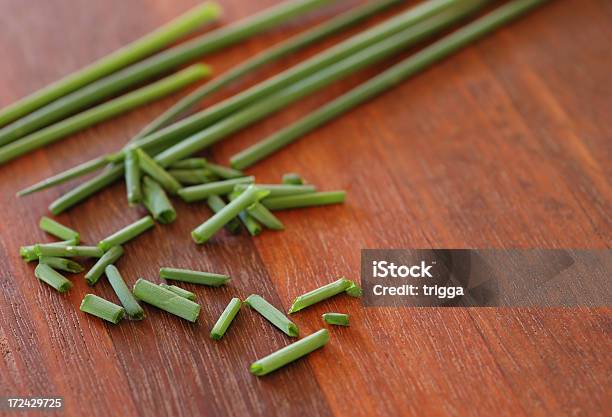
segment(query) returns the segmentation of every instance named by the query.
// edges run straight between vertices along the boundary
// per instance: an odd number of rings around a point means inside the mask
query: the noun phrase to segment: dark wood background
[[[188,232],[210,214],[204,205],[175,203],[180,216],[173,225],[157,228],[129,244],[118,266],[130,284],[140,276],[156,280],[158,267],[166,265],[231,273],[234,281],[225,289],[186,287],[196,292],[203,307],[199,323],[191,324],[147,306],[147,320],[114,326],[80,312],[77,307],[87,291],[114,299],[111,287],[103,280],[92,291],[78,275],[73,290],[62,296],[38,282],[18,254],[19,245],[50,239],[36,227],[48,204],[75,185],[69,184],[19,200],[13,195],[18,189],[91,157],[117,149],[146,122],[177,100],[178,95],[98,126],[0,168],[0,352],[0,396],[64,396],[66,416],[256,415],[261,416],[371,416],[376,415],[445,416],[604,416],[610,411],[610,334],[612,319],[609,309],[364,309],[356,298],[338,297],[294,316],[304,335],[322,328],[321,313],[338,310],[352,314],[352,327],[331,329],[331,343],[311,356],[262,379],[248,373],[250,362],[291,342],[254,312],[243,310],[221,343],[209,340],[209,330],[230,297],[258,293],[286,311],[293,297],[342,275],[358,280],[360,248],[409,247],[530,247],[609,248],[612,241],[611,203],[612,71],[612,3],[607,0],[557,0],[325,127],[248,171],[264,182],[277,181],[284,172],[296,171],[323,189],[347,189],[346,205],[281,213],[286,232],[266,232],[258,237],[220,235],[204,246],[193,245]],[[0,0],[0,105],[7,104],[136,38],[196,4],[197,0],[43,0]],[[123,185],[116,185],[59,217],[91,243],[145,214],[143,210],[126,208]],[[394,59],[373,69],[359,73],[216,145],[208,156],[224,164],[230,155],[327,101],[393,63]],[[346,7],[339,4],[204,59],[219,72]],[[342,39],[346,33],[257,73],[209,101],[204,106],[269,76]],[[226,23],[250,14],[276,1],[223,0]]]

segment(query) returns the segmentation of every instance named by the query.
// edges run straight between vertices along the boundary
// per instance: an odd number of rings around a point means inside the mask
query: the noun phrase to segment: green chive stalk
[[[39,256],[70,257],[80,257],[101,258],[104,252],[99,247],[91,246],[57,246],[38,244],[34,246],[35,253]]]
[[[482,37],[501,26],[527,12],[545,0],[524,0],[510,2],[477,20],[452,33],[359,86],[353,89],[284,129],[277,132],[244,150],[232,156],[230,160],[232,167],[239,169],[245,169],[276,152],[315,129],[343,114],[362,103],[394,87],[405,80],[417,74],[430,66]]]
[[[328,284],[302,295],[295,298],[289,310],[289,314],[294,313],[312,305],[344,292],[354,283],[350,280],[343,278],[338,279],[338,280]]]
[[[140,149],[135,149],[138,160],[141,170],[150,176],[155,180],[167,191],[174,196],[181,187],[181,184],[144,151]]]
[[[196,301],[196,294],[194,293],[174,285],[170,285],[163,283],[160,284],[160,288],[161,287],[170,291],[182,297],[192,301]]]
[[[224,195],[230,193],[236,185],[241,184],[249,185],[253,183],[256,178],[252,176],[245,177],[213,182],[179,189],[178,194],[185,202],[192,202],[206,199],[212,195]]]
[[[298,185],[276,184],[257,184],[257,186],[270,192],[267,198],[271,198],[278,197],[294,195],[307,194],[316,192],[317,190],[316,186],[312,185]],[[238,191],[242,191],[247,187],[241,186],[237,186],[235,189]]]
[[[214,175],[220,178],[225,179],[233,179],[243,177],[246,175],[242,171],[209,162],[206,164],[206,168]]]
[[[197,185],[211,182],[215,181],[216,177],[211,173],[211,171],[205,168],[199,169],[168,169],[168,173],[176,180],[180,183],[186,185]]]
[[[284,226],[280,220],[264,206],[260,203],[255,203],[247,208],[247,212],[256,220],[267,228],[273,230],[283,230]]]
[[[72,287],[72,283],[62,275],[56,271],[48,265],[43,263],[39,263],[35,269],[35,276],[40,280],[46,283],[56,290],[61,293],[67,292]]]
[[[106,98],[137,84],[142,83],[186,63],[196,60],[202,56],[251,36],[266,29],[277,25],[292,17],[319,6],[326,4],[329,0],[302,0],[287,2],[244,20],[204,35],[158,54],[92,83],[67,96],[63,97],[27,116],[13,124],[6,127],[4,132],[0,136],[0,143],[6,143],[17,138],[14,131],[31,132],[50,123],[61,119],[85,107],[96,103]]]
[[[124,253],[123,247],[118,245],[111,248],[102,255],[98,260],[86,274],[85,277],[86,282],[91,286],[95,285],[99,279],[105,271],[106,267],[115,263]]]
[[[141,174],[137,153],[135,149],[130,149],[126,152],[125,163],[125,179],[128,203],[131,205],[136,205],[142,201]]]
[[[263,230],[262,225],[245,209],[238,213],[237,218],[243,225],[251,236],[258,236]],[[236,199],[240,195],[242,191],[238,191],[234,189],[228,196],[230,202]]]
[[[198,157],[193,158],[188,158],[175,162],[168,168],[173,169],[201,169],[206,168],[207,164],[206,158]]]
[[[58,222],[45,216],[42,216],[39,222],[40,229],[60,239],[65,240],[74,240],[78,243],[80,240],[80,234],[69,227],[65,226]]]
[[[106,252],[113,247],[121,245],[133,239],[153,227],[156,224],[151,216],[146,216],[123,228],[102,240],[98,243],[98,247]]]
[[[144,319],[145,315],[144,311],[140,305],[139,305],[134,296],[126,284],[118,269],[113,265],[108,265],[105,269],[105,273],[111,285],[127,314],[131,319],[138,320]]]
[[[81,273],[84,269],[81,265],[76,262],[69,259],[58,257],[45,256],[41,256],[38,260],[40,264],[45,264],[55,270],[59,270],[71,273]]]
[[[274,371],[324,346],[329,340],[329,334],[326,329],[322,329],[314,333],[261,359],[254,362],[250,365],[250,372],[257,376],[262,376]]]
[[[261,201],[263,205],[270,210],[279,210],[301,208],[337,204],[343,204],[347,195],[345,191],[327,191],[325,192],[320,192],[305,194],[284,196],[280,197],[268,198]]]
[[[338,313],[325,313],[322,315],[322,319],[328,324],[342,326],[349,326],[349,316],[348,314]]]
[[[363,293],[363,289],[357,284],[353,282],[345,291],[346,294],[352,297],[358,298],[362,297]]]
[[[176,219],[176,211],[162,187],[155,181],[146,175],[142,180],[143,203],[154,219],[160,223],[164,224],[168,224],[172,222]]]
[[[116,324],[125,316],[125,310],[124,308],[93,294],[86,294],[80,306],[80,310],[110,322]]]
[[[224,310],[212,329],[210,333],[210,337],[214,340],[220,340],[224,335],[235,317],[239,311],[241,307],[242,303],[239,298],[232,298]]]
[[[0,148],[0,165],[17,157],[46,145],[54,142],[64,137],[148,103],[168,95],[210,74],[210,68],[200,64],[197,64],[161,80],[119,97],[93,108],[73,116],[16,140]]]
[[[295,173],[287,173],[282,175],[282,182],[283,184],[292,185],[301,185],[305,184],[301,176]]]
[[[213,213],[217,213],[225,208],[226,204],[220,196],[216,195],[212,195],[207,198],[207,203],[209,207],[213,212]],[[236,234],[240,232],[241,227],[240,225],[240,221],[238,218],[234,218],[227,223],[224,227],[232,234]]]
[[[260,296],[258,295],[252,294],[243,302],[259,313],[271,323],[290,337],[298,337],[299,333],[298,327],[280,311]]]
[[[205,2],[143,37],[104,57],[84,68],[0,110],[0,127],[16,120],[90,83],[108,75],[137,61],[165,47],[206,23],[216,19],[219,15],[221,10],[217,3]],[[0,140],[0,144],[8,143]]]
[[[65,241],[42,244],[24,246],[20,247],[19,251],[20,255],[26,262],[30,262],[38,259],[40,257],[36,252],[36,246],[70,246],[78,244],[78,241],[75,239],[71,239],[66,241]]]
[[[215,286],[215,287],[227,284],[230,279],[231,278],[227,275],[201,271],[196,271],[184,269],[166,267],[162,267],[159,272],[160,279],[171,280],[210,286]]]
[[[133,288],[133,293],[136,298],[151,305],[189,321],[194,322],[197,320],[201,306],[194,302],[178,295],[153,283],[141,278],[137,280]]]

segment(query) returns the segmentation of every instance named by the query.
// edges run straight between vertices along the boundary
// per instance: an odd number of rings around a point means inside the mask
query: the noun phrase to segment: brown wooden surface
[[[277,181],[283,172],[296,171],[323,189],[348,189],[346,205],[280,213],[286,232],[266,232],[258,237],[220,235],[204,246],[193,245],[188,232],[210,213],[204,205],[175,203],[180,216],[173,225],[157,228],[129,244],[118,266],[130,284],[139,276],[155,279],[158,267],[168,265],[231,273],[234,281],[225,289],[186,287],[196,292],[203,307],[199,323],[191,324],[147,306],[147,320],[112,326],[77,310],[87,291],[115,300],[107,281],[91,289],[77,276],[74,289],[63,297],[33,278],[33,266],[24,264],[17,255],[19,245],[50,239],[36,227],[48,204],[73,184],[16,200],[15,191],[75,163],[119,147],[145,123],[177,99],[170,98],[84,132],[0,168],[0,352],[0,395],[64,396],[66,405],[61,415],[76,416],[224,416],[371,416],[376,415],[445,416],[604,416],[610,411],[610,309],[364,309],[358,300],[342,296],[294,316],[304,335],[323,327],[319,316],[325,311],[345,311],[353,315],[350,329],[331,329],[331,343],[311,356],[262,379],[249,375],[248,366],[255,359],[289,343],[287,338],[250,310],[242,311],[222,342],[210,341],[208,332],[230,297],[258,293],[286,311],[293,297],[342,275],[358,279],[360,247],[538,247],[609,248],[612,241],[610,213],[612,73],[612,4],[607,0],[557,0],[316,132],[248,171],[264,182]],[[0,105],[7,104],[143,34],[195,4],[196,0],[37,0],[0,0]],[[118,184],[59,217],[91,243],[144,214],[142,209],[127,209],[123,186]],[[215,146],[209,157],[225,163],[231,154],[302,115],[390,64],[386,63],[337,84]],[[205,59],[220,72],[332,13],[323,11]],[[228,95],[315,53],[321,44],[262,71],[214,99]],[[223,0],[228,23],[276,1]]]

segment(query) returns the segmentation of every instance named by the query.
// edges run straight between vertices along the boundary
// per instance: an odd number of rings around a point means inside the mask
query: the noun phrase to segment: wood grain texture
[[[71,137],[0,168],[0,205],[4,214],[0,228],[0,395],[64,396],[66,416],[222,416],[227,415],[288,416],[605,416],[610,411],[610,332],[612,328],[610,309],[364,309],[356,299],[339,297],[294,315],[303,335],[322,328],[321,314],[329,310],[351,313],[351,328],[331,329],[331,343],[307,358],[261,379],[248,374],[248,364],[290,341],[255,313],[244,309],[221,342],[210,341],[208,332],[230,297],[258,293],[286,311],[293,297],[339,276],[358,278],[360,248],[407,247],[531,247],[609,248],[612,241],[611,201],[612,73],[610,48],[612,5],[608,0],[557,0],[312,134],[248,171],[263,182],[276,182],[285,171],[298,172],[323,189],[348,189],[346,205],[279,213],[287,231],[267,232],[256,238],[222,233],[204,246],[193,245],[188,232],[210,214],[204,204],[176,204],[179,216],[173,225],[158,227],[126,246],[126,254],[117,264],[130,285],[139,277],[156,279],[159,266],[184,267],[230,273],[234,279],[228,288],[213,289],[184,285],[198,295],[203,307],[199,322],[193,325],[147,306],[147,320],[113,326],[77,311],[81,299],[88,291],[114,300],[111,286],[104,280],[91,290],[79,276],[71,292],[61,296],[37,281],[18,255],[19,245],[49,239],[36,227],[48,204],[74,183],[17,200],[14,192],[71,165],[117,148],[178,97],[166,99]],[[114,0],[79,2],[72,0],[0,0],[0,107],[7,104],[143,34],[197,3],[193,0]],[[90,244],[144,214],[142,209],[127,209],[124,186],[116,185],[57,218],[80,232]],[[215,146],[207,156],[225,164],[231,155],[391,64],[393,60],[348,78]],[[205,59],[219,72],[333,13],[321,11]],[[273,74],[342,39],[345,34],[264,69],[203,104],[209,104]],[[225,21],[232,21],[275,3],[271,1],[224,0]]]

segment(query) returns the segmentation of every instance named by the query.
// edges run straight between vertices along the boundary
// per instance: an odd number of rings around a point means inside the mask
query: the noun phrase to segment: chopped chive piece
[[[270,322],[290,337],[298,337],[299,333],[299,328],[280,311],[260,296],[259,295],[251,294],[244,302],[259,313]]]
[[[54,246],[46,244],[35,244],[35,251],[38,256],[71,257],[83,257],[100,258],[104,253],[101,248],[93,246]]]
[[[161,286],[161,287],[170,291],[182,297],[192,301],[196,301],[196,294],[194,294],[194,293],[174,285],[170,285],[163,283],[159,285]]]
[[[110,322],[116,324],[125,316],[125,309],[105,299],[93,294],[86,294],[80,306],[80,310]]]
[[[30,262],[38,259],[40,257],[36,252],[36,245],[31,245],[25,246],[20,247],[20,255],[26,262]],[[76,239],[71,239],[65,241],[48,243],[46,244],[39,244],[39,246],[67,246],[79,244]]]
[[[324,313],[322,316],[323,320],[328,324],[344,326],[349,326],[349,316],[348,314],[338,313]]]
[[[159,272],[159,276],[163,279],[186,282],[210,286],[218,286],[225,285],[231,278],[227,275],[219,274],[207,272],[165,267],[162,267]]]
[[[127,193],[127,197],[129,205],[134,205],[139,203],[142,201],[141,174],[138,159],[138,155],[134,149],[127,149],[125,156],[125,178]]]
[[[140,149],[136,149],[140,166],[142,170],[154,179],[167,191],[174,196],[182,185],[145,152]]]
[[[85,278],[88,284],[92,286],[95,285],[104,272],[107,266],[113,264],[122,256],[124,252],[121,246],[118,245],[111,248],[103,254],[87,273],[86,272]]]
[[[179,183],[184,184],[193,185],[213,182],[218,177],[212,175],[211,171],[205,168],[199,168],[197,169],[169,169],[168,172],[171,176],[175,178]]]
[[[45,216],[40,219],[39,225],[40,229],[60,239],[65,240],[69,240],[73,239],[76,240],[77,245],[80,240],[80,234],[72,229],[67,227],[56,221]]]
[[[89,109],[22,137],[0,148],[0,165],[17,157],[51,143],[96,124],[109,119],[125,112],[163,97],[184,87],[210,74],[210,69],[204,65],[198,64],[153,83]]]
[[[354,282],[344,291],[348,294],[348,295],[354,297],[358,298],[362,297],[363,293],[362,289],[359,285]]]
[[[133,293],[136,298],[163,310],[187,320],[193,322],[197,321],[201,306],[194,302],[180,296],[149,281],[139,278],[135,284],[133,289]]]
[[[319,348],[323,347],[329,341],[329,334],[326,329],[322,329],[277,351],[261,359],[254,362],[250,365],[250,372],[257,376],[263,376],[288,364],[310,353]]]
[[[215,175],[224,179],[232,179],[236,178],[245,177],[245,174],[241,171],[228,167],[212,163],[207,163],[206,168],[211,171]]]
[[[294,185],[302,185],[305,183],[304,182],[300,175],[295,173],[287,173],[282,176],[282,182],[283,184]]]
[[[228,204],[224,209],[216,213],[202,224],[193,230],[191,234],[194,241],[199,244],[204,243],[221,228],[249,206],[266,196],[268,192],[251,185],[239,196]]]
[[[69,259],[58,257],[45,256],[41,256],[39,259],[39,263],[47,265],[54,269],[72,273],[81,273],[84,269],[81,265],[76,262]]]
[[[317,206],[336,204],[344,203],[346,194],[345,191],[326,191],[307,194],[293,195],[280,197],[268,198],[262,200],[262,204],[270,210],[278,210],[298,208]]]
[[[220,196],[216,195],[212,195],[207,198],[207,203],[210,208],[213,212],[213,213],[217,213],[223,209],[227,205]],[[240,224],[240,220],[238,218],[234,218],[228,222],[225,227],[230,233],[235,234],[239,233],[241,228]]]
[[[208,2],[194,8],[150,33],[87,66],[82,69],[67,76],[8,106],[0,111],[0,126],[19,119],[44,106],[103,77],[113,73],[163,48],[191,32],[203,24],[217,18],[220,13],[219,5]]]
[[[195,157],[193,158],[188,158],[175,162],[169,166],[170,169],[191,169],[206,168],[207,164],[207,158]]]
[[[141,320],[145,317],[144,311],[138,303],[119,272],[117,268],[113,265],[107,265],[105,269],[105,273],[110,283],[130,319]]]
[[[206,199],[211,195],[222,195],[230,193],[236,185],[243,184],[245,185],[245,189],[254,182],[255,178],[256,177],[251,176],[245,177],[212,182],[205,184],[182,188],[178,192],[179,196],[186,202],[192,202]]]
[[[121,245],[133,239],[154,226],[154,219],[150,216],[146,216],[123,228],[102,240],[98,243],[98,247],[105,251],[106,251],[115,246]]]
[[[283,230],[284,226],[280,220],[264,206],[260,203],[255,203],[247,208],[247,212],[259,222],[269,229],[276,230]]]
[[[17,193],[18,196],[23,196],[46,189],[97,170],[107,165],[110,161],[108,156],[103,156],[91,160],[68,169],[60,173],[45,179],[22,190]]]
[[[142,190],[143,192],[143,203],[154,219],[163,224],[167,224],[173,222],[176,218],[176,212],[162,187],[154,180],[147,176],[143,178]]]
[[[336,295],[342,293],[354,283],[350,280],[343,278],[338,279],[338,280],[328,284],[295,298],[292,305],[289,310],[289,313],[294,313],[312,305]]]
[[[35,276],[40,280],[46,283],[61,293],[65,292],[72,288],[72,284],[69,280],[46,264],[40,262],[35,269]]]
[[[242,303],[239,298],[232,298],[211,330],[210,337],[215,340],[220,340],[224,335],[235,317],[239,311],[241,307]]]
[[[243,224],[251,236],[257,236],[261,233],[263,229],[260,223],[251,215],[246,211],[248,210],[244,210],[238,213],[238,217],[239,221]],[[240,195],[240,191],[234,191],[228,195],[230,201],[234,200]]]
[[[299,185],[277,184],[255,184],[260,188],[267,190],[270,192],[267,198],[271,198],[295,195],[298,195],[315,193],[318,189],[313,185]],[[243,191],[246,187],[242,185],[237,185],[235,188],[236,191]]]

